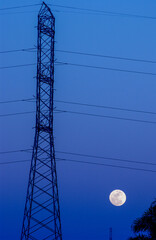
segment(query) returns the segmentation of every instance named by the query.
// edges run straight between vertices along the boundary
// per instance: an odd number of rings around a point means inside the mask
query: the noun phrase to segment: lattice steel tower
[[[53,129],[53,107],[54,79],[54,46],[55,24],[55,19],[49,7],[43,2],[43,3],[38,16],[38,35],[37,58],[37,81],[36,104],[36,127],[34,143],[29,179],[24,215],[21,237],[21,240],[62,240],[59,202],[57,180],[57,179],[54,144]]]
[[[109,240],[112,240],[112,228],[110,228],[109,231]]]

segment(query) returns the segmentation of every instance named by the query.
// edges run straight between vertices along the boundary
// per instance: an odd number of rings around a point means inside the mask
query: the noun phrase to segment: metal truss
[[[59,200],[58,193],[57,178],[53,131],[53,111],[54,75],[54,46],[55,24],[55,19],[49,7],[43,2],[43,3],[38,16],[38,39],[37,62],[37,82],[36,105],[36,127],[33,151],[30,171],[24,215],[21,237],[21,240],[62,240]]]

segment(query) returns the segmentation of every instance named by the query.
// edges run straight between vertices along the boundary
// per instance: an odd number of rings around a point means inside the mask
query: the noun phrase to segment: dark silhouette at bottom
[[[137,235],[134,237],[129,238],[129,240],[156,240],[156,200],[154,201],[153,201],[151,205],[147,211],[146,210],[142,216],[142,217],[136,219],[133,224],[132,227],[133,232]]]

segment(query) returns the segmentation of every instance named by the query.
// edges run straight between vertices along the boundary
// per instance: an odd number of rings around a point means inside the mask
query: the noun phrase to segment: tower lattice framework
[[[34,144],[30,171],[24,214],[22,230],[21,236],[21,240],[62,240],[59,202],[57,181],[57,177],[55,156],[53,130],[53,111],[54,75],[54,46],[55,24],[55,19],[49,7],[43,2],[43,3],[38,16],[38,35],[37,58],[37,80],[36,103],[36,126]]]

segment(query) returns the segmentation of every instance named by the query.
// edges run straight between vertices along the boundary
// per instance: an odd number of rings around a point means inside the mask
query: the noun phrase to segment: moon
[[[109,199],[111,203],[115,206],[122,206],[126,201],[126,194],[121,190],[117,189],[117,190],[112,191],[109,196]]]

